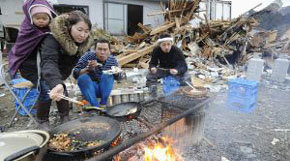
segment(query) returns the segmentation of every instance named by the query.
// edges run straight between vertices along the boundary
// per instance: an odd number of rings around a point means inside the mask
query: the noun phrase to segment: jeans
[[[79,76],[77,80],[78,85],[85,99],[93,106],[99,107],[100,104],[105,105],[107,104],[108,97],[109,97],[113,87],[114,82],[114,78],[113,75],[110,75],[102,74],[100,81],[92,81],[92,80],[88,74],[83,74]],[[101,100],[99,103],[97,99],[97,98],[101,98]]]
[[[40,80],[40,92],[38,100],[41,102],[45,102],[50,101],[52,100],[50,99],[49,94],[48,95],[50,89],[46,82],[44,80]]]

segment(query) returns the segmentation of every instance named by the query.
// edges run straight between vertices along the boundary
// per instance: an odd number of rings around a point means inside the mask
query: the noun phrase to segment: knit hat
[[[52,15],[50,9],[45,6],[39,5],[35,5],[37,6],[33,6],[30,10],[31,20],[32,18],[35,14],[42,13],[47,13],[50,18],[51,19],[52,19]]]

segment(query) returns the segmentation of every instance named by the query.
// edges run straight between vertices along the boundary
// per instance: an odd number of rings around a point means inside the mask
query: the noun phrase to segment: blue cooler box
[[[241,112],[248,113],[253,111],[256,105],[257,100],[258,96],[258,82],[244,79],[237,78],[239,79],[233,79],[228,81],[229,90],[228,91],[228,99],[227,103],[228,107],[234,110],[237,110]]]
[[[37,92],[36,88],[33,88],[28,94],[26,97],[24,102],[23,103],[23,104],[26,108],[28,111],[32,108],[36,101],[38,96],[38,90]],[[28,90],[28,88],[14,88],[12,89],[16,96],[22,101],[25,94]],[[19,79],[13,79],[12,82],[13,85],[18,83],[25,82],[28,80],[21,78],[17,78]],[[25,116],[28,114],[21,108],[20,108],[18,112],[20,115]],[[15,99],[15,109],[17,110],[18,107],[20,107],[17,101]],[[36,109],[32,109],[30,113],[34,115],[36,114]]]

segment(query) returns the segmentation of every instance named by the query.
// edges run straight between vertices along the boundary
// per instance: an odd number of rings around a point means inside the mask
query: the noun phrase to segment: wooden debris
[[[145,33],[149,33],[153,30],[152,29],[148,27],[143,25],[142,23],[138,23],[138,25]]]
[[[256,39],[264,40],[260,38],[255,38],[251,42],[249,33],[253,27],[257,26],[258,22],[251,17],[245,17],[246,13],[242,15],[242,16],[230,21],[210,21],[205,14],[203,19],[197,14],[200,12],[199,7],[201,0],[193,0],[189,1],[183,0],[178,1],[176,0],[169,0],[166,9],[164,3],[160,2],[161,10],[160,12],[155,12],[150,14],[151,16],[156,15],[163,14],[165,19],[165,24],[153,28],[139,23],[138,25],[142,31],[137,33],[132,36],[128,36],[117,42],[114,37],[109,40],[114,44],[112,49],[117,55],[117,60],[121,66],[131,67],[148,68],[148,64],[150,59],[150,54],[152,51],[160,34],[166,32],[171,34],[176,44],[179,43],[186,56],[198,56],[210,60],[220,58],[221,62],[228,65],[230,62],[226,59],[234,53],[239,52],[243,56],[238,60],[243,60],[244,63],[248,59],[246,50],[249,46],[261,46]],[[193,19],[199,19],[203,20],[199,27],[193,27],[188,22]],[[275,32],[268,35],[270,43],[274,42],[276,36]],[[196,44],[193,48],[192,43]]]
[[[155,46],[153,45],[146,47],[143,49],[136,52],[120,58],[118,59],[117,59],[120,66],[121,64],[121,66],[127,63],[132,62],[132,61],[141,57],[153,51],[153,50]]]
[[[162,26],[160,26],[156,28],[151,31],[150,35],[154,35],[165,31],[172,27],[174,27],[176,24],[176,22],[171,22],[173,23],[166,24]]]

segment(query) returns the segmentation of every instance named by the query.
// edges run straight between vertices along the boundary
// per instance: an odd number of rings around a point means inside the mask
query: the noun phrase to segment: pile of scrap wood
[[[255,52],[263,53],[265,55],[272,55],[273,57],[281,53],[285,53],[290,54],[290,29],[289,31],[290,23],[289,19],[290,13],[290,7],[283,7],[282,8],[283,4],[281,0],[275,0],[265,8],[257,12],[253,12],[250,16],[256,18],[260,23],[258,27],[260,29],[252,34],[252,39],[250,42],[251,50]]]
[[[205,58],[211,60],[219,59],[223,63],[227,64],[231,63],[227,59],[233,55],[238,53],[239,56],[236,62],[245,63],[248,58],[246,52],[246,48],[248,45],[248,34],[252,29],[253,27],[258,25],[258,23],[254,18],[243,16],[240,17],[231,21],[209,21],[206,15],[200,16],[199,13],[202,12],[199,8],[201,0],[169,0],[167,7],[169,8],[165,9],[164,4],[160,3],[162,10],[161,12],[151,13],[151,16],[161,14],[163,14],[165,20],[164,24],[154,28],[139,23],[138,25],[142,31],[134,34],[133,36],[128,36],[118,41],[114,37],[111,41],[113,50],[121,67],[137,67],[148,68],[148,64],[150,60],[150,54],[153,50],[157,42],[159,35],[165,32],[170,33],[174,39],[175,43],[178,47],[182,48],[186,56],[193,57],[191,56]],[[200,27],[193,27],[189,22],[192,20],[196,20],[200,21]]]
[[[119,52],[117,58],[118,61],[121,66],[130,67],[134,67],[138,66],[139,67],[148,68],[148,63],[151,57],[147,54],[150,54],[154,48],[157,40],[160,34],[164,32],[170,32],[174,37],[177,33],[181,33],[186,30],[185,25],[191,20],[197,16],[200,0],[188,1],[184,0],[176,1],[171,0],[168,5],[169,7],[168,9],[164,9],[163,5],[164,4],[160,3],[163,10],[158,13],[154,13],[155,15],[159,14],[163,14],[165,19],[165,23],[163,25],[153,28],[146,26],[140,23],[138,25],[142,31],[142,33],[136,33],[132,36],[128,36],[124,39],[123,43],[124,47]]]

